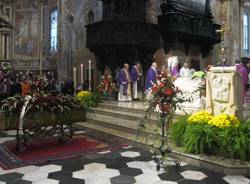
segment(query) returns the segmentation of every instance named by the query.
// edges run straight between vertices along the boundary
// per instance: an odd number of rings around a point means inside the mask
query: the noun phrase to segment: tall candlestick
[[[74,87],[76,87],[76,82],[77,84],[76,77],[77,79],[76,72],[76,68],[74,66],[73,71],[73,75]]]
[[[80,65],[81,69],[81,86],[83,83],[83,64]]]
[[[89,91],[91,91],[91,60],[89,60]]]

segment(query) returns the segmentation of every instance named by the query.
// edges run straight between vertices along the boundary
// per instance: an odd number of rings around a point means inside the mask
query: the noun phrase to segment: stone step
[[[121,102],[123,103],[115,102],[103,102],[97,105],[99,109],[104,109],[113,110],[119,112],[125,112],[137,114],[141,114],[145,115],[145,114],[147,110],[147,106],[145,102],[140,102],[136,103],[130,102]],[[175,118],[182,115],[187,114],[191,114],[195,112],[197,112],[202,109],[187,108],[189,107],[187,107],[185,111],[176,110],[174,117]],[[157,112],[151,112],[150,114],[152,118],[153,119],[157,119],[157,118],[159,115],[159,113]]]
[[[133,103],[131,102],[116,103],[108,102],[102,102],[104,103],[99,103],[98,106],[99,108],[115,110],[119,111],[123,111],[142,114],[144,113],[145,114],[147,106],[146,106],[144,102]]]
[[[96,124],[91,120],[86,121],[88,122],[81,122],[77,123],[77,125],[83,127],[97,131],[107,134],[122,138],[127,140],[137,142],[143,144],[150,145],[154,145],[154,147],[159,147],[160,145],[160,140],[156,139],[155,135],[151,134],[152,135],[139,134],[139,135],[125,131],[118,130],[108,127],[101,125]]]
[[[123,109],[123,111],[121,111],[110,109],[102,108],[98,107],[96,108],[92,108],[93,112],[96,114],[105,115],[122,119],[128,119],[126,120],[136,121],[140,122],[145,116],[145,112],[143,113],[128,112],[126,109]],[[150,122],[156,123],[158,122],[158,118],[154,115],[153,114],[150,118]]]
[[[140,123],[140,120],[131,120],[125,119],[118,117],[114,116],[104,115],[97,113],[88,113],[87,116],[88,120],[92,121],[90,122],[92,123],[100,125],[100,126],[112,128],[118,130],[122,132],[124,131],[136,134],[138,130],[137,130]],[[155,134],[156,134],[159,132],[160,132],[159,126],[157,125],[157,121],[153,122],[154,121],[150,121],[145,123],[145,128],[140,130],[142,133]]]

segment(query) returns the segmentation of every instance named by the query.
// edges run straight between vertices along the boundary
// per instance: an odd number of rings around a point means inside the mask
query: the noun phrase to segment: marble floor
[[[180,167],[169,167],[166,172],[165,170],[156,171],[156,165],[153,160],[152,155],[148,152],[135,146],[130,145],[116,150],[108,150],[104,152],[100,152],[73,159],[49,162],[43,165],[30,165],[25,167],[9,170],[4,170],[0,167],[0,184],[85,184],[130,184],[134,183],[143,184],[250,184],[250,176],[243,176],[223,175],[209,170],[205,170],[182,162]],[[7,141],[13,141],[15,138],[15,132],[11,131],[0,133],[0,145]],[[106,135],[102,138],[111,140],[124,142],[116,137],[111,137]],[[91,130],[78,130],[76,133],[83,134]],[[99,133],[95,132],[97,136]]]

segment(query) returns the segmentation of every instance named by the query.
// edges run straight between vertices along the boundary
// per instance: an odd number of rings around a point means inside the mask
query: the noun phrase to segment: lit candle
[[[89,91],[91,91],[91,60],[89,60]]]
[[[83,84],[83,64],[80,65],[81,69],[81,84]]]
[[[77,79],[76,74],[76,68],[74,66],[73,71],[73,75],[74,87],[76,87],[76,82],[77,84],[76,77]]]
[[[224,53],[225,50],[222,46],[221,51],[221,53]]]

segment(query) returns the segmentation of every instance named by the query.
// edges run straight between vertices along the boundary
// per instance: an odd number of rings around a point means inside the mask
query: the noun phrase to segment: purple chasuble
[[[178,66],[174,66],[171,71],[171,75],[177,77],[179,76]]]
[[[123,95],[128,95],[127,90],[128,92],[128,83],[130,82],[126,74],[126,73],[125,69],[122,69],[119,74],[117,82],[118,86],[123,85]]]
[[[153,81],[153,83],[157,81],[156,80],[157,72],[154,68],[150,67],[147,72],[147,74],[145,84],[145,90],[149,90],[151,88],[152,84]]]
[[[130,76],[131,74],[131,79],[133,83],[137,81],[138,81],[138,80],[140,76],[136,67],[137,66],[134,66],[131,71]]]
[[[246,86],[248,83],[249,79],[247,70],[244,66],[240,64],[236,64],[236,68],[242,78],[242,81],[244,86],[245,92],[246,90]]]

